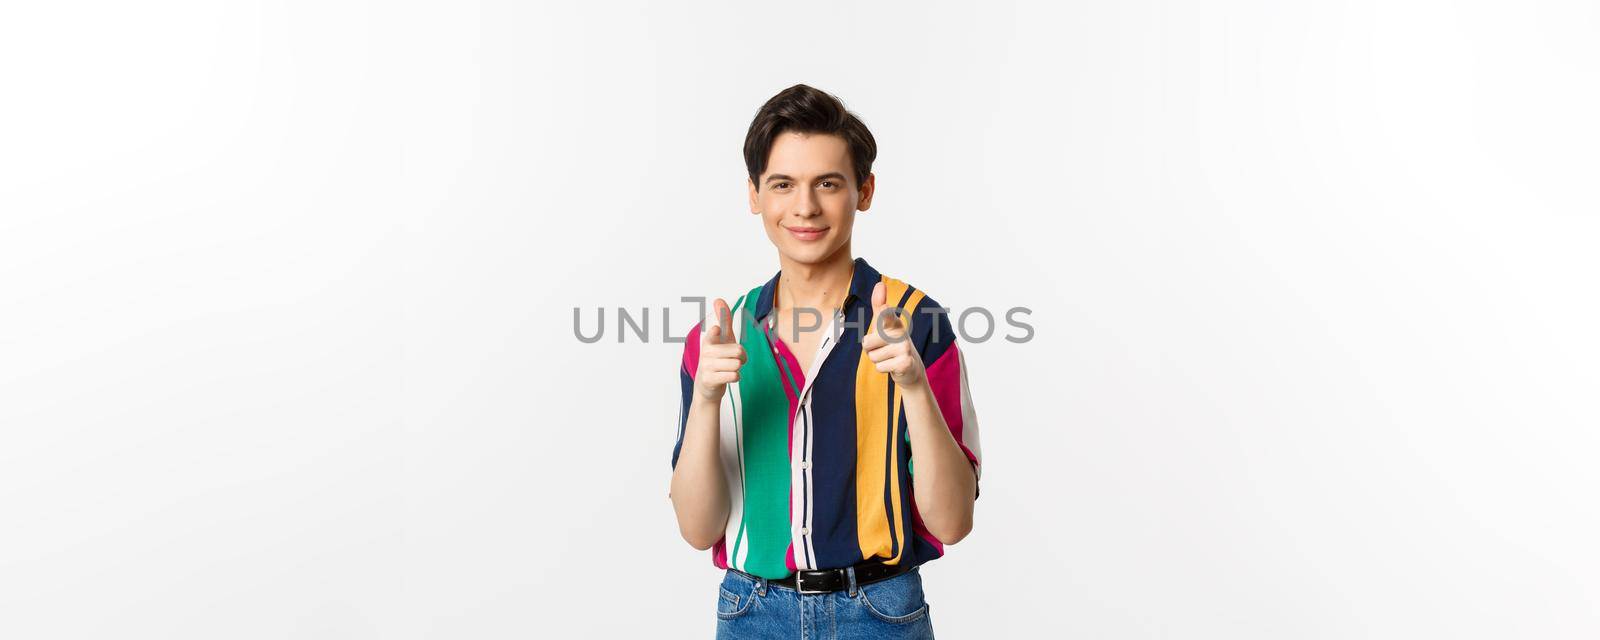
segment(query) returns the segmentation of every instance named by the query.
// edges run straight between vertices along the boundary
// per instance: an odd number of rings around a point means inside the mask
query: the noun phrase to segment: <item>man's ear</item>
[[[867,177],[860,187],[858,203],[856,207],[858,211],[865,211],[870,208],[875,188],[875,174],[869,172]]]
[[[749,206],[751,214],[759,214],[758,203],[758,192],[756,184],[754,180],[747,178],[747,183]]]

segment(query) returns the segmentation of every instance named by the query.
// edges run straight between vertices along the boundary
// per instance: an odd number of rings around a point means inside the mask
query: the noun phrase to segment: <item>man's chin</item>
[[[791,262],[808,265],[812,265],[824,263],[837,251],[837,247],[804,246],[806,247],[779,247],[779,251],[782,256]]]

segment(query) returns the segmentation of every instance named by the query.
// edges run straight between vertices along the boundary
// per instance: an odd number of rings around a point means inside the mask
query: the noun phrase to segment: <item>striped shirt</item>
[[[981,478],[981,451],[965,366],[948,313],[921,291],[900,280],[881,275],[863,259],[855,259],[849,292],[821,339],[810,371],[800,371],[796,358],[776,335],[769,335],[778,274],[733,302],[733,334],[748,355],[738,381],[728,385],[721,404],[720,453],[732,505],[724,534],[712,549],[713,564],[770,579],[784,578],[795,570],[842,568],[870,559],[915,566],[943,555],[943,545],[924,526],[913,496],[914,453],[899,394],[888,374],[878,372],[861,347],[861,337],[875,330],[870,299],[875,284],[884,282],[890,302],[911,314],[911,338],[925,366],[927,381],[951,433]],[[698,362],[701,325],[696,325],[686,338],[680,372],[682,396],[672,463],[675,468],[682,445]]]

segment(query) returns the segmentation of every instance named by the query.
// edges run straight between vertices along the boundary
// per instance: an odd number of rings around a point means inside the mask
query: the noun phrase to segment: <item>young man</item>
[[[727,570],[719,588],[718,638],[929,638],[933,632],[917,566],[937,557],[971,531],[980,465],[977,427],[964,366],[947,313],[925,293],[853,257],[851,239],[856,213],[869,210],[875,188],[873,135],[834,96],[798,84],[775,95],[757,112],[744,144],[750,207],[778,252],[779,273],[728,303],[722,297],[686,338],[681,371],[682,399],[670,492],[681,533],[696,550],[712,549],[714,565]]]

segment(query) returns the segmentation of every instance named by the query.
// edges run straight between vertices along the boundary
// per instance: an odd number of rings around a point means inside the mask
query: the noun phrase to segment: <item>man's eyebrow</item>
[[[842,173],[836,172],[832,172],[815,177],[815,180],[822,180],[829,179],[842,181],[846,178]],[[793,182],[797,182],[797,180],[789,176],[782,174],[772,174],[767,177],[765,182],[772,182],[776,180],[788,181]]]

